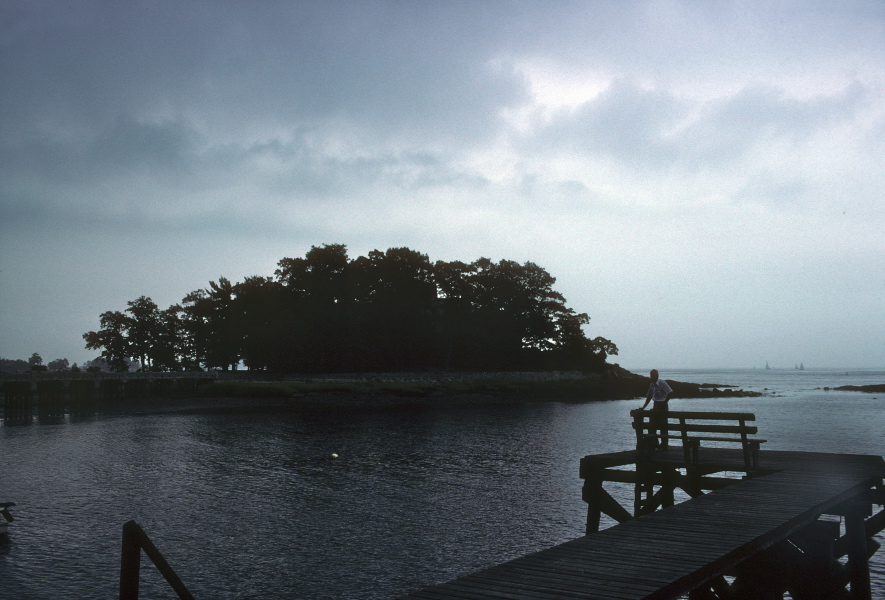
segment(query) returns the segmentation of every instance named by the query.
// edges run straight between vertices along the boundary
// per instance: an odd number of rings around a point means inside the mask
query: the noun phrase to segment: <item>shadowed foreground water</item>
[[[629,449],[634,442],[627,412],[641,401],[554,403],[344,411],[275,410],[248,414],[235,411],[188,414],[96,416],[0,428],[4,464],[0,478],[0,501],[18,502],[9,538],[0,543],[0,597],[27,599],[113,598],[117,593],[121,524],[137,519],[197,598],[389,598],[582,535],[585,515],[577,463],[584,454]],[[885,455],[885,396],[815,390],[817,379],[833,373],[808,373],[788,379],[761,399],[674,400],[673,408],[755,411],[768,448]],[[663,376],[699,382],[704,375],[751,387],[764,384],[765,372],[690,373]],[[175,598],[153,567],[142,567],[143,598]],[[885,560],[880,552],[873,566],[873,590],[885,590]],[[628,503],[632,492],[624,487],[620,492]]]

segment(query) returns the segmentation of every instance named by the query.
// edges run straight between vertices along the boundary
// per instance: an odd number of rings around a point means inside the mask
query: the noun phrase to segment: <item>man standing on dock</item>
[[[649,402],[653,400],[653,411],[657,411],[650,420],[650,422],[656,435],[658,430],[660,430],[659,447],[666,449],[668,445],[667,416],[669,395],[673,392],[667,382],[659,378],[658,370],[654,369],[650,371],[651,382],[648,389],[646,401],[642,408],[643,410],[648,406]]]

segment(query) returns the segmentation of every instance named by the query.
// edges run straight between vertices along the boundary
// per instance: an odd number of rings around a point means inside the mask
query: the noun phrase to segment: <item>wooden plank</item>
[[[489,585],[534,591],[548,589],[571,593],[585,593],[587,586],[587,576],[589,572],[574,572],[568,575],[541,567],[537,568],[521,564],[511,564],[506,570],[486,571],[460,578],[464,582],[477,581]],[[595,572],[596,588],[606,587],[649,593],[659,588],[656,584],[636,578],[619,576],[611,571],[605,572],[600,570]]]
[[[755,421],[755,414],[742,412],[692,411],[671,411],[667,410],[666,414],[672,417],[677,418],[711,420],[736,420]],[[638,409],[633,409],[630,414],[633,416],[646,416],[659,413],[658,411]]]
[[[473,589],[483,595],[491,593],[504,593],[506,597],[514,598],[520,596],[549,598],[554,597],[585,598],[590,590],[595,598],[640,598],[652,593],[659,588],[659,581],[642,581],[638,579],[631,580],[612,576],[612,570],[598,571],[592,574],[585,571],[571,571],[571,577],[567,577],[561,570],[548,568],[550,565],[540,565],[534,570],[524,565],[506,564],[507,570],[502,573],[501,567],[460,578],[448,585],[461,591]]]
[[[670,432],[680,432],[684,431],[688,432],[705,433],[730,433],[738,435],[745,434],[750,435],[754,435],[758,433],[758,428],[754,426],[728,425],[718,424],[702,424],[688,423],[684,425],[677,423],[671,423],[667,422],[666,429]],[[664,424],[656,425],[653,421],[642,425],[642,429],[660,430]]]
[[[766,443],[768,440],[756,438],[749,438],[745,440],[735,437],[724,437],[690,436],[688,440],[697,441],[705,441],[728,442],[734,442],[751,444],[762,443]],[[680,438],[674,438],[678,440]]]

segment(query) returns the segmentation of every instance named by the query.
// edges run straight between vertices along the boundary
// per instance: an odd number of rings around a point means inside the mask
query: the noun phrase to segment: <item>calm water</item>
[[[590,403],[543,403],[399,410],[222,412],[198,414],[100,415],[65,419],[59,423],[0,426],[0,500],[17,502],[9,538],[0,543],[0,598],[33,599],[111,598],[117,595],[121,527],[128,519],[138,520],[197,598],[389,598],[582,535],[585,519],[577,462],[585,454],[629,449],[634,444],[627,411],[642,404],[640,400]],[[661,371],[664,378],[737,385],[766,392],[760,399],[673,400],[673,408],[755,411],[767,448],[885,455],[885,395],[824,391],[817,388],[885,382],[885,371]],[[141,586],[144,598],[175,598],[153,567],[143,563]],[[885,590],[885,549],[873,565],[874,590]],[[631,490],[614,490],[629,503]]]

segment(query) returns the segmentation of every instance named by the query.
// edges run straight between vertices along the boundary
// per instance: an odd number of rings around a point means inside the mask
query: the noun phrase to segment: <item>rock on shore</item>
[[[875,384],[871,385],[856,386],[850,385],[840,386],[832,389],[839,391],[856,391],[870,393],[885,393],[885,384]],[[831,388],[823,388],[827,390]]]

